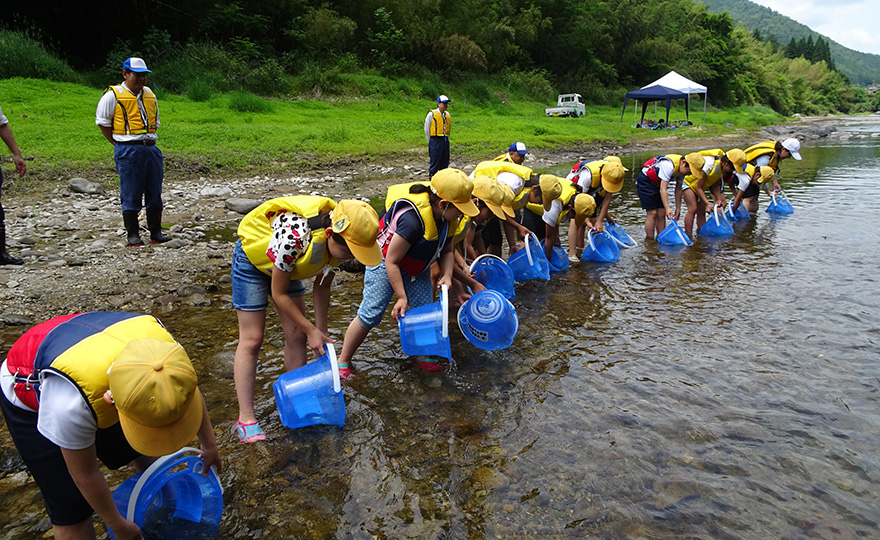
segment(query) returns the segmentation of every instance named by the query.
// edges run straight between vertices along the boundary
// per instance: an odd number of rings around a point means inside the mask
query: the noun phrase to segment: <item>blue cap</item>
[[[123,69],[139,73],[151,73],[151,70],[148,69],[143,59],[136,57],[130,57],[125,60],[123,64]]]
[[[445,95],[441,95],[437,98],[437,102],[440,103],[445,103],[450,101],[450,99]]]
[[[530,153],[526,149],[525,143],[520,142],[516,142],[510,145],[509,152],[516,152],[523,155]]]

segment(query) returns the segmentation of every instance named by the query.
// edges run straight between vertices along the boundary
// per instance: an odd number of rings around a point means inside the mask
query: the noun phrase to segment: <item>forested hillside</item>
[[[744,24],[750,31],[758,30],[765,39],[775,36],[776,41],[784,47],[793,39],[798,40],[811,38],[815,40],[821,38],[828,41],[832,57],[838,69],[846,75],[853,84],[864,86],[880,82],[880,55],[863,53],[845,47],[814,31],[808,27],[770,9],[747,0],[701,0],[714,12],[719,13],[727,11],[736,22]]]
[[[22,2],[15,16],[2,21],[8,30],[0,36],[0,73],[5,77],[15,76],[78,79],[99,87],[118,80],[121,60],[130,55],[143,56],[154,71],[149,80],[158,88],[204,101],[213,93],[244,90],[266,97],[386,96],[431,98],[453,84],[463,99],[500,103],[522,94],[551,103],[557,92],[580,92],[591,104],[620,104],[624,92],[644,85],[673,69],[710,88],[709,101],[713,106],[766,105],[784,114],[813,114],[873,107],[826,63],[784,58],[784,54],[735,25],[730,15],[711,13],[705,5],[691,0],[488,0],[399,0],[350,2],[314,0],[179,0],[175,2],[124,2],[74,0],[56,3]],[[72,76],[56,66],[42,68],[30,51],[30,42],[37,41],[71,67]]]

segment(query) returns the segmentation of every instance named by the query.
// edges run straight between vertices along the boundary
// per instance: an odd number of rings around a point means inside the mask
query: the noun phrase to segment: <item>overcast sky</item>
[[[880,0],[751,0],[757,4],[768,7],[779,13],[808,26],[815,31],[828,37],[840,44],[851,49],[862,52],[880,54]]]

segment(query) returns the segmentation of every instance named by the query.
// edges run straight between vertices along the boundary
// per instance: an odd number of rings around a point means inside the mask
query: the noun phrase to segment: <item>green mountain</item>
[[[737,22],[742,24],[752,31],[758,30],[765,41],[773,35],[780,45],[786,46],[792,38],[799,40],[812,36],[814,42],[819,36],[828,41],[832,57],[838,70],[845,74],[853,84],[864,86],[880,82],[880,55],[857,52],[845,47],[801,24],[771,9],[747,0],[700,0],[713,12],[720,13],[726,11]]]

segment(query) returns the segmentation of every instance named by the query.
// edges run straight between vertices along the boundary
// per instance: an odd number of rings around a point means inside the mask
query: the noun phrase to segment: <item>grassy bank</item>
[[[269,101],[250,94],[217,94],[202,102],[160,92],[160,145],[166,157],[167,176],[198,175],[226,176],[256,174],[280,175],[300,173],[314,168],[348,164],[354,160],[381,163],[383,159],[406,157],[428,160],[422,122],[433,102],[398,98],[327,101]],[[457,99],[450,108],[453,115],[452,154],[476,161],[496,155],[516,139],[536,150],[583,147],[603,142],[625,143],[659,136],[708,137],[785,121],[783,117],[764,107],[751,107],[707,111],[705,125],[670,131],[633,130],[631,108],[621,121],[620,109],[610,107],[589,107],[584,118],[545,118],[543,108],[554,104],[523,101],[470,103],[465,99]],[[78,174],[105,184],[115,179],[111,148],[94,124],[94,113],[102,91],[85,86],[39,79],[0,79],[0,102],[29,165],[25,180],[12,180],[11,165],[5,164],[7,182],[14,189],[35,189],[56,185]],[[669,119],[685,119],[683,106],[672,110]],[[692,119],[701,122],[702,110],[692,112]]]

